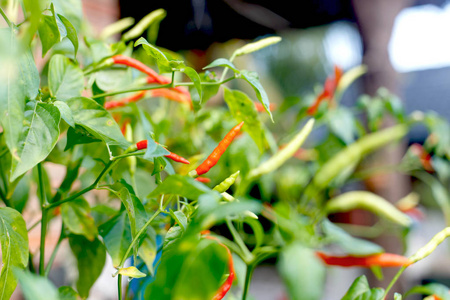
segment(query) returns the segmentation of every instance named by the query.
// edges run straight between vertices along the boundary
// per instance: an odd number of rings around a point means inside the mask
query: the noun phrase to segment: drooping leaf
[[[52,103],[57,107],[59,111],[61,116],[68,125],[74,128],[75,128],[75,122],[73,118],[72,112],[69,107],[65,102],[60,101],[56,101]]]
[[[146,274],[140,271],[135,267],[133,266],[129,266],[131,267],[124,268],[120,268],[118,272],[118,274],[119,274],[133,278],[141,278],[146,277]]]
[[[229,108],[231,113],[236,121],[240,123],[240,122],[244,121],[243,129],[249,134],[262,153],[265,147],[265,137],[263,128],[254,104],[252,100],[244,93],[237,90],[231,90],[227,88],[224,88],[224,98]]]
[[[146,39],[141,37],[135,42],[134,46],[136,47],[140,45],[142,45],[146,53],[154,59],[155,59],[157,65],[161,73],[171,72],[173,68],[178,68],[180,63],[181,64],[183,63],[179,61],[168,60],[170,59],[159,49],[155,46],[149,43]]]
[[[142,203],[134,194],[130,193],[126,187],[124,187],[117,192],[116,193],[121,200],[124,205],[127,212],[131,227],[131,232],[133,237],[135,237],[136,233],[143,227],[147,220],[147,214],[144,207]]]
[[[36,275],[27,271],[17,269],[13,272],[18,278],[21,288],[26,300],[61,300],[59,297],[58,291],[56,288],[47,278]]]
[[[42,56],[43,58],[50,48],[57,43],[60,42],[61,38],[60,32],[57,23],[56,16],[53,9],[52,10],[51,15],[44,14],[41,19],[38,30],[42,46]]]
[[[73,253],[76,256],[79,275],[76,284],[77,290],[81,297],[87,297],[91,288],[103,270],[106,258],[106,253],[104,245],[103,245],[98,238],[91,242],[82,236],[76,235],[71,235],[69,238],[69,243]]]
[[[189,67],[185,67],[180,70],[187,75],[194,84],[194,89],[191,90],[191,98],[193,103],[194,109],[194,110],[198,111],[203,103],[202,102],[202,98],[203,92],[202,88],[201,79],[199,75],[193,68]]]
[[[79,199],[65,203],[61,205],[61,213],[64,223],[71,232],[78,235],[82,235],[88,239],[88,240],[92,241],[98,236],[98,231],[93,218],[90,214],[91,209],[88,202],[81,198],[77,198]]]
[[[67,18],[77,31],[80,32],[82,25],[83,19],[82,0],[51,0],[55,8],[56,13],[60,14]]]
[[[71,42],[74,47],[74,55],[76,56],[78,49],[78,39],[77,32],[75,28],[72,24],[67,18],[60,14],[56,15],[58,16],[65,27],[66,31],[66,36]]]
[[[259,81],[258,75],[254,72],[248,71],[243,69],[240,73],[243,79],[249,83],[253,88],[255,92],[258,99],[264,107],[266,111],[269,115],[273,123],[273,119],[272,114],[269,108],[270,104],[268,96],[263,87]]]
[[[278,266],[281,276],[287,288],[290,298],[296,300],[309,300],[320,299],[322,294],[325,277],[325,269],[312,250],[305,247],[298,243],[295,243],[288,246],[283,249]]]
[[[49,84],[50,94],[58,100],[67,100],[73,97],[79,97],[84,87],[84,80],[83,73],[79,67],[70,61],[70,59],[60,54],[56,54],[51,57],[49,67],[49,71],[48,80]]]
[[[0,300],[9,300],[17,284],[17,278],[13,271],[14,268],[19,269],[25,269],[28,263],[29,250],[28,249],[28,234],[25,222],[23,219],[21,214],[12,208],[2,207],[0,210],[0,241],[2,256],[2,268],[0,274]]]
[[[106,222],[99,227],[99,232],[102,237],[107,250],[112,259],[114,266],[118,266],[122,259],[125,254],[128,247],[131,243],[132,239],[129,222],[127,221],[127,217],[125,212],[115,217]]]
[[[45,103],[40,103],[33,101],[27,102],[25,113],[24,128],[18,142],[18,147],[13,155],[11,174],[11,181],[17,178],[32,168],[38,163],[42,161],[48,156],[55,145],[59,136],[59,129],[60,115],[59,111],[54,105]]]
[[[72,111],[74,120],[76,124],[84,128],[95,137],[102,140],[109,145],[117,145],[125,149],[131,144],[124,138],[118,125],[109,113],[101,106],[98,103],[91,99],[83,97],[77,97],[66,100],[66,102]]]

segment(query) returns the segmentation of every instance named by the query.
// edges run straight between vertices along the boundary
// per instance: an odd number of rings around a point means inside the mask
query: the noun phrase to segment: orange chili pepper
[[[259,112],[265,112],[265,109],[263,105],[259,102],[254,102],[256,110]],[[276,105],[274,103],[270,103],[269,105],[269,109],[270,111],[274,111],[276,109]]]
[[[176,162],[178,162],[186,164],[190,164],[190,162],[186,159],[176,154],[169,151],[170,153],[167,155],[164,156]],[[147,140],[143,140],[138,142],[137,141],[136,146],[137,150],[139,150],[146,149],[148,145],[148,141]],[[167,150],[164,146],[163,148]],[[156,144],[160,144],[158,143],[156,142]]]
[[[366,256],[362,257],[350,256],[336,256],[328,255],[322,252],[317,251],[316,254],[325,264],[330,266],[353,267],[364,267],[368,268],[373,266],[386,267],[394,267],[407,266],[413,263],[410,259],[404,256],[399,255],[390,253],[384,253]]]
[[[194,179],[196,180],[203,183],[209,183],[212,181],[208,178],[204,177],[198,177]]]
[[[420,161],[422,165],[425,170],[430,172],[434,171],[433,167],[431,163],[431,156],[423,147],[423,146],[417,143],[413,143],[415,144],[412,144],[410,148],[411,148],[412,153],[419,157]]]
[[[208,172],[213,166],[217,164],[218,161],[227,148],[238,134],[244,123],[243,121],[232,128],[218,145],[208,157],[207,159],[194,170],[190,172],[190,175],[194,177],[199,176]]]

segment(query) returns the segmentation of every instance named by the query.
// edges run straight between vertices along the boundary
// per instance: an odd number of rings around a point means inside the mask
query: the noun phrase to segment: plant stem
[[[41,221],[41,219],[37,221],[27,229],[28,232],[35,228]]]
[[[13,26],[13,25],[6,15],[2,8],[0,6],[0,13],[6,22],[8,26],[8,27],[12,28]]]
[[[239,234],[236,230],[232,223],[232,222],[228,217],[226,220],[226,223],[232,235],[234,240],[238,245],[242,251],[246,258],[244,261],[247,263],[248,263],[253,260],[253,256],[251,252],[250,252],[242,239]]]
[[[387,288],[386,289],[383,297],[381,298],[384,299],[386,298],[388,293],[400,276],[404,271],[407,267],[408,266],[402,266],[397,273],[391,281]]]
[[[49,261],[46,268],[45,269],[45,276],[47,277],[50,271],[55,258],[60,245],[63,239],[65,238],[64,233],[64,222],[63,224],[62,222],[60,235],[56,245],[55,244],[55,248],[54,248]]]
[[[41,230],[40,245],[40,255],[39,274],[42,276],[46,275],[45,274],[45,239],[47,228],[48,214],[48,210],[44,208],[43,210],[42,208]]]
[[[0,197],[3,201],[5,204],[6,206],[7,204],[7,200],[1,188],[0,189]]]
[[[247,265],[247,269],[246,274],[245,281],[243,289],[242,300],[246,300],[246,299],[248,292],[250,284],[250,281],[255,267],[253,263]]]
[[[170,88],[171,86],[171,84],[168,84],[164,85],[154,85],[138,87],[122,90],[121,90],[110,92],[94,95],[91,98],[93,99],[116,95],[125,93],[141,91],[146,90],[150,90],[162,88]]]
[[[122,268],[130,252],[139,239],[141,235],[145,232],[147,228],[151,223],[162,211],[159,207],[158,209],[152,216],[139,231],[133,239],[126,252],[121,261],[119,265],[119,268]]]
[[[120,273],[118,276],[118,300],[122,300],[122,276]]]

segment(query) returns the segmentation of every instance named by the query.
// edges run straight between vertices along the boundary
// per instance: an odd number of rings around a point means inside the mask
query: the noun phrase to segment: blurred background
[[[449,86],[450,72],[450,2],[443,0],[308,0],[298,1],[280,0],[276,1],[238,0],[133,1],[117,0],[83,0],[83,10],[93,30],[98,33],[106,26],[123,17],[133,17],[136,21],[155,9],[162,8],[167,11],[167,16],[160,24],[155,44],[182,53],[198,70],[218,57],[229,57],[233,50],[247,42],[269,35],[280,35],[283,39],[281,43],[235,61],[237,65],[252,65],[248,68],[258,72],[272,102],[281,105],[290,98],[307,99],[333,70],[335,64],[347,70],[362,63],[368,66],[368,73],[354,84],[344,95],[343,105],[353,106],[361,94],[373,95],[382,86],[401,98],[408,113],[416,110],[427,111],[431,110],[450,120]],[[443,247],[437,249],[440,254],[428,258],[427,273],[422,272],[421,264],[415,265],[405,273],[400,284],[406,288],[418,283],[436,280],[444,283],[450,279],[448,254],[448,250]],[[285,293],[272,261],[257,269],[249,293],[256,299],[285,299]],[[355,269],[329,269],[324,299],[340,299],[356,277],[365,270]],[[427,210],[425,220],[415,225],[410,238],[410,248],[415,249],[427,242],[428,238],[445,226],[440,214]],[[371,188],[394,203],[412,189],[412,180],[393,173],[392,178],[374,184]],[[117,291],[111,287],[111,263],[92,291],[92,299],[114,299]],[[427,134],[424,128],[416,127],[410,134],[408,143],[423,142]],[[387,236],[378,241],[390,252],[399,252],[399,242]],[[394,162],[400,159],[401,150],[385,159]],[[56,282],[67,280],[72,274],[53,277]],[[61,252],[58,263],[63,267],[66,253]],[[374,286],[386,285],[372,278]],[[386,271],[386,277],[389,281],[392,276]]]

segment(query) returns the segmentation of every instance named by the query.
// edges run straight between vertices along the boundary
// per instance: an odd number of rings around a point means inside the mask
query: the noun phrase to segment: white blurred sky
[[[402,11],[397,17],[394,26],[388,50],[393,67],[399,72],[406,72],[450,66],[450,2],[441,8],[433,5],[425,5],[407,8]],[[361,63],[362,57],[362,47],[360,38],[356,28],[345,23],[338,22],[331,25],[327,32],[324,40],[325,52],[330,61],[339,65],[346,69]]]

